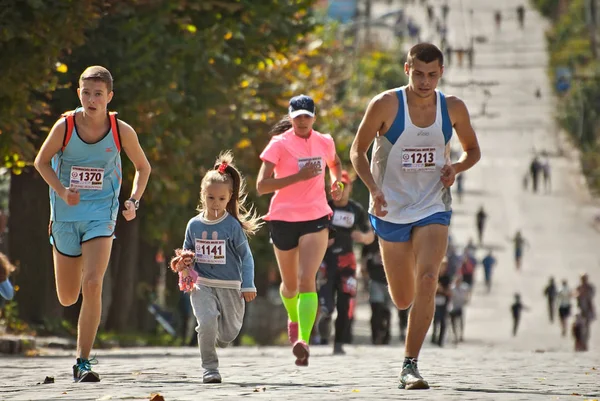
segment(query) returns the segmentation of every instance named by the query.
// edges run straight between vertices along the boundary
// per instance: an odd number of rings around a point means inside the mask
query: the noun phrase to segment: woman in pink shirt
[[[260,195],[274,192],[268,213],[264,218],[269,222],[270,232],[282,279],[280,292],[283,303],[288,313],[288,334],[298,366],[308,366],[309,349],[308,344],[318,308],[315,277],[327,249],[329,230],[329,221],[332,211],[327,202],[325,187],[325,166],[329,167],[332,184],[331,195],[336,201],[341,197],[343,188],[341,181],[341,162],[336,153],[334,141],[330,135],[320,133],[312,129],[315,119],[315,103],[309,96],[301,95],[291,98],[289,105],[290,127],[281,122],[274,127],[275,134],[260,156],[263,162],[257,178],[257,190]]]

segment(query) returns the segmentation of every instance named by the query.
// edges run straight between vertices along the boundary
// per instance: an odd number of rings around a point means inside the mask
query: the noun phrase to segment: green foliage
[[[233,149],[237,164],[247,180],[249,199],[261,214],[267,211],[269,197],[258,197],[254,191],[256,175],[260,166],[259,155],[269,139],[267,131],[287,110],[287,102],[292,95],[303,93],[311,95],[317,102],[318,118],[315,129],[333,134],[345,167],[349,167],[349,148],[368,102],[379,92],[406,83],[399,52],[355,49],[337,24],[317,22],[312,10],[313,0],[204,0],[195,2],[162,0],[52,0],[46,2],[27,0],[0,10],[0,62],[10,73],[0,77],[0,146],[4,163],[16,172],[32,162],[35,153],[59,114],[78,105],[76,90],[80,73],[89,65],[103,65],[111,71],[115,80],[114,97],[109,107],[136,130],[153,168],[149,184],[142,203],[144,240],[163,249],[168,260],[173,249],[181,245],[186,222],[196,213],[201,179],[222,149]],[[262,230],[251,242],[255,258],[258,282],[265,271],[276,266],[266,230]],[[124,156],[123,197],[129,195],[134,171]],[[109,344],[116,334],[104,333],[98,337]],[[360,200],[366,204],[366,191],[358,189]],[[170,286],[177,276],[170,275]]]
[[[2,309],[2,320],[0,323],[5,326],[8,332],[15,334],[32,334],[32,330],[27,323],[20,319],[18,309],[18,305],[16,301],[12,300],[7,302]]]
[[[586,23],[586,0],[572,0],[566,9],[559,14],[558,5],[551,1],[543,1],[537,0],[536,4],[545,15],[551,14],[556,18],[551,30],[547,33],[548,47],[550,54],[550,76],[552,80],[556,80],[555,72],[557,67],[569,67],[573,73],[574,77],[569,93],[563,94],[557,106],[557,120],[560,126],[569,134],[573,141],[581,150],[582,169],[588,180],[590,187],[596,191],[600,190],[600,118],[598,107],[600,103],[600,61],[595,59],[592,49],[589,28]]]
[[[135,332],[121,333],[100,331],[97,335],[94,347],[99,348],[130,347],[155,346],[155,347],[164,346],[183,346],[181,339],[173,337],[159,327],[157,333],[143,333]]]
[[[2,70],[0,77],[0,156],[16,154],[20,159],[31,160],[34,154],[36,144],[35,137],[38,130],[44,129],[42,115],[49,113],[51,94],[56,88],[57,80],[58,57],[63,52],[69,52],[73,46],[83,44],[85,38],[82,33],[85,28],[93,25],[99,17],[96,5],[100,0],[81,0],[76,2],[61,0],[28,0],[15,2],[3,2],[0,8],[0,63]]]
[[[539,10],[541,14],[548,18],[554,18],[557,16],[561,0],[530,0],[533,6]]]

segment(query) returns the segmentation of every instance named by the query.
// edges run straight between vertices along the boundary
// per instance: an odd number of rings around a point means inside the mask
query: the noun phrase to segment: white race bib
[[[354,226],[355,216],[352,212],[336,210],[333,215],[332,220],[332,225],[345,228],[350,228]]]
[[[195,244],[195,257],[197,263],[216,264],[226,264],[226,249],[225,240],[216,240],[196,239]]]
[[[87,167],[71,166],[70,181],[69,187],[73,189],[100,190],[102,190],[103,186],[104,169],[100,168]]]
[[[436,295],[435,300],[435,305],[440,306],[442,306],[446,304],[446,297],[442,295]]]
[[[301,170],[305,165],[309,163],[318,164],[320,170],[323,170],[323,165],[322,158],[320,157],[310,157],[308,158],[302,158],[298,159],[298,169]]]
[[[437,148],[433,147],[413,147],[411,148],[402,148],[402,166],[404,171],[436,171]]]

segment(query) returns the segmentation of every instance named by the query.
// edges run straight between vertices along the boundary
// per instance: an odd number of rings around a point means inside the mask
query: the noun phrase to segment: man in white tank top
[[[472,167],[480,158],[480,151],[476,135],[471,125],[468,111],[462,100],[453,96],[445,96],[435,88],[443,73],[443,53],[433,44],[421,43],[411,48],[404,67],[410,81],[406,87],[388,90],[374,97],[368,106],[351,148],[351,158],[354,168],[369,190],[371,195],[369,211],[371,223],[380,240],[381,252],[392,298],[398,309],[406,309],[412,306],[405,346],[405,357],[400,377],[400,388],[413,389],[427,389],[430,385],[420,376],[417,366],[417,359],[433,315],[435,294],[441,262],[446,252],[451,211],[450,186],[454,183],[455,175]],[[463,155],[452,165],[449,157],[449,142],[454,128],[463,149]],[[366,152],[375,140],[370,166]]]

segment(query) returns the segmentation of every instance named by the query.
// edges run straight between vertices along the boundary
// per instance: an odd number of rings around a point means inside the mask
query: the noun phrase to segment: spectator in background
[[[14,290],[9,278],[10,275],[15,269],[14,265],[11,264],[8,258],[4,253],[0,253],[0,297],[2,298],[0,301],[7,300],[12,300],[14,294]]]
[[[493,255],[491,248],[487,256],[482,260],[482,264],[484,269],[484,274],[486,287],[488,294],[491,290],[492,280],[492,271],[496,264],[496,259]]]
[[[521,318],[521,314],[523,310],[529,309],[522,303],[521,299],[520,294],[516,293],[514,296],[514,301],[511,307],[512,316],[513,320],[513,328],[512,332],[513,336],[516,336],[520,322]]]
[[[550,276],[549,282],[544,291],[544,294],[547,299],[548,307],[549,319],[552,324],[554,320],[555,301],[557,293],[557,289],[555,283],[554,278]]]
[[[568,286],[567,280],[563,280],[561,289],[558,292],[557,297],[559,308],[558,307],[561,326],[561,332],[563,337],[566,336],[567,328],[567,322],[569,317],[571,313],[571,300],[573,295],[572,292]]]

